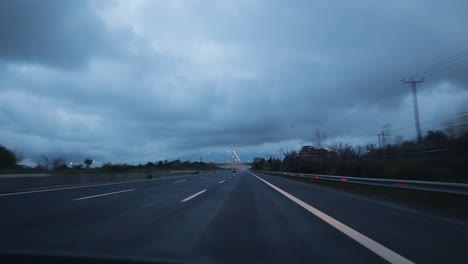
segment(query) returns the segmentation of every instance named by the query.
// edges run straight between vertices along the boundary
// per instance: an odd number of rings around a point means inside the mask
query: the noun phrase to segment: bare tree
[[[319,149],[323,148],[324,146],[323,144],[327,137],[326,136],[325,132],[323,132],[318,128],[317,128],[314,133],[314,135],[312,141],[314,148]]]
[[[55,158],[51,160],[50,165],[51,165],[53,169],[62,169],[67,167],[66,160],[62,158]]]
[[[39,161],[38,167],[49,170],[52,169],[50,161],[48,157],[43,154],[41,156],[42,161],[40,163]]]
[[[330,151],[335,154],[338,158],[343,159],[353,159],[358,157],[358,154],[354,147],[346,143],[339,142],[341,143],[336,143],[329,146]]]

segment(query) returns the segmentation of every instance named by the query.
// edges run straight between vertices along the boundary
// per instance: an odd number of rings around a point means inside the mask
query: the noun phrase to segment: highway
[[[145,181],[99,185],[95,186],[6,194],[0,194],[0,251],[5,252],[20,250],[24,251],[69,254],[92,254],[163,259],[195,263],[468,263],[468,226],[465,222],[453,221],[412,207],[408,208],[378,198],[346,193],[262,173],[221,171],[211,173]]]

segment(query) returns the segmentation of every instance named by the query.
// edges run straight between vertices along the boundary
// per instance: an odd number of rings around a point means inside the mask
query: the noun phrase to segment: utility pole
[[[301,148],[299,152],[300,163],[300,167],[302,170],[302,165],[303,153],[302,151],[304,142],[302,141],[300,142],[299,142],[301,146]]]
[[[418,141],[421,141],[422,139],[422,135],[420,126],[419,115],[418,105],[417,96],[417,89],[416,87],[418,83],[421,83],[425,80],[421,79],[419,80],[415,80],[411,79],[406,81],[407,80],[403,79],[402,82],[407,84],[411,84],[412,91],[413,97],[414,114],[415,118],[416,127],[417,133],[417,137]]]
[[[381,134],[380,133],[376,135],[378,136],[379,149],[381,149],[381,139],[380,141]]]
[[[385,136],[386,136],[384,130],[383,132],[382,130],[381,135],[382,141],[381,139],[382,143],[382,145],[385,149],[386,148],[386,144],[387,146]]]
[[[279,158],[281,162],[281,160],[283,148],[281,148],[277,151],[279,152]]]

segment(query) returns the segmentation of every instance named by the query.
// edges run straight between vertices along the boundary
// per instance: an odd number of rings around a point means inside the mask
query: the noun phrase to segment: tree
[[[11,151],[5,147],[4,147],[0,145],[0,168],[15,168],[17,165],[17,158],[14,152]]]
[[[428,131],[427,134],[424,138],[424,143],[429,147],[446,147],[448,144],[449,139],[447,135],[443,132],[439,130],[435,131]]]
[[[65,159],[61,158],[55,158],[51,160],[51,164],[53,169],[65,169],[67,168],[67,164]]]
[[[161,169],[163,166],[163,161],[158,161],[156,167],[156,168]],[[189,162],[186,162],[185,166],[187,166],[187,163]]]
[[[147,169],[148,168],[156,168],[156,165],[154,163],[150,162],[149,162],[145,165]]]
[[[314,147],[318,149],[322,149],[323,147],[323,143],[326,139],[326,134],[323,132],[318,128],[317,128],[314,133],[314,135],[312,141]]]
[[[51,163],[49,159],[46,155],[42,154],[41,157],[42,161],[38,163],[37,167],[40,168],[48,170],[52,169],[51,167]]]
[[[67,164],[65,159],[59,157],[50,159],[46,156],[41,154],[42,160],[38,166],[39,167],[50,170],[53,169],[65,169],[67,168]]]
[[[353,146],[349,145],[350,144],[339,142],[341,143],[336,143],[330,146],[329,148],[332,153],[337,157],[340,159],[344,159],[345,160],[350,159],[354,159],[358,157],[358,155],[356,151]]]
[[[297,152],[296,151],[292,151],[289,153],[285,154],[285,157],[282,163],[281,164],[281,170],[283,171],[296,172],[300,170],[301,164],[301,158]]]
[[[88,168],[93,164],[93,160],[89,159],[85,159],[84,162],[84,163],[86,166],[86,168]]]
[[[272,159],[271,162],[271,170],[276,171],[280,171],[281,167],[281,162],[282,164],[281,160],[277,159]]]
[[[264,166],[266,162],[264,158],[261,158],[258,157],[254,158],[254,160],[251,165],[251,168],[255,170],[260,170],[264,169]]]
[[[377,147],[374,143],[370,143],[365,146],[367,153],[367,155],[371,155],[375,153],[377,148]]]
[[[83,169],[83,165],[81,164],[77,164],[79,165],[73,165],[72,168],[75,169],[79,170]]]

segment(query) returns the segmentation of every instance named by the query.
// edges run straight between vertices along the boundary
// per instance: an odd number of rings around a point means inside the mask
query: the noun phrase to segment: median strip
[[[408,264],[413,262],[375,241],[368,237],[349,227],[328,215],[322,212],[301,200],[294,196],[281,189],[251,172],[248,172],[272,188],[288,198],[308,211],[327,223],[340,231],[349,237],[384,259],[391,263],[406,263]]]
[[[181,199],[181,203],[187,202],[188,201],[201,194],[205,192],[207,190],[205,189],[201,191],[182,200]]]
[[[136,189],[127,189],[129,190],[124,190],[115,192],[107,193],[95,195],[83,197],[75,199],[73,199],[73,201],[77,201],[82,200],[94,198],[104,196],[120,193],[133,191]]]

